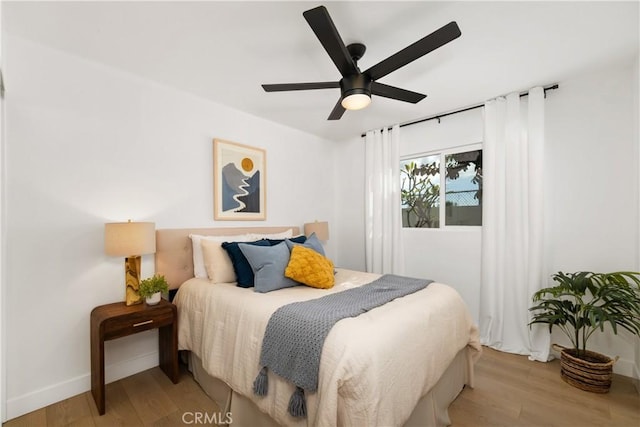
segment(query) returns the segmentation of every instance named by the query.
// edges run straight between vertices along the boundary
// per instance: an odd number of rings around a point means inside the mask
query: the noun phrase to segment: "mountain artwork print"
[[[222,140],[214,139],[214,220],[266,220],[265,204],[265,154],[264,150]]]
[[[238,169],[235,163],[229,163],[223,166],[222,175],[222,211],[248,212],[257,213],[260,211],[260,187],[259,185],[260,171],[256,171],[251,177],[244,174],[247,172],[251,172],[254,167],[245,168],[245,164],[253,165],[252,159],[244,158],[241,163],[242,165],[242,171]]]

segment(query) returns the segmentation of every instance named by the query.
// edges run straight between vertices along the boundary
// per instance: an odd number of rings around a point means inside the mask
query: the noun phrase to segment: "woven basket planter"
[[[578,350],[564,347],[557,344],[553,344],[553,348],[561,353],[561,377],[564,381],[573,386],[586,391],[598,393],[607,393],[611,385],[612,375],[612,368],[618,358],[612,359],[602,354],[586,350],[581,357],[577,357]]]

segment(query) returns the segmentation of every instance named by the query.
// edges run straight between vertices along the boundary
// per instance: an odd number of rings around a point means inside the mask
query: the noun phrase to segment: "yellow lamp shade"
[[[110,223],[105,224],[105,254],[112,256],[131,256],[155,253],[156,248],[155,233],[155,224],[152,222],[130,222]]]
[[[328,222],[324,221],[320,222],[316,220],[315,222],[309,223],[304,224],[304,232],[306,236],[310,236],[313,233],[315,233],[319,240],[326,241],[329,239],[329,235]]]

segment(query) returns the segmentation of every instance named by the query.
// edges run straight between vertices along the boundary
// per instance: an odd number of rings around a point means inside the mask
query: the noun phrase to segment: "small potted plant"
[[[149,305],[153,305],[158,304],[161,298],[161,295],[167,293],[169,289],[168,284],[165,279],[163,275],[156,274],[152,277],[144,279],[140,282],[139,287],[139,294],[145,298],[145,303]]]
[[[574,348],[567,348],[553,344],[561,353],[561,376],[564,381],[581,389],[594,392],[607,393],[611,384],[612,366],[618,358],[612,359],[599,353],[587,350],[587,341],[595,331],[603,332],[606,325],[610,326],[616,335],[620,326],[634,335],[640,336],[640,272],[622,272],[604,273],[584,272],[566,273],[558,272],[551,277],[558,285],[539,290],[533,296],[534,306],[529,309],[534,313],[529,326],[537,323],[548,324],[550,332],[556,325],[570,340]]]

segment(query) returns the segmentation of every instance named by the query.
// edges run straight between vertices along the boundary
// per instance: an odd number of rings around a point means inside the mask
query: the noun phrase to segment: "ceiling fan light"
[[[356,93],[347,96],[342,99],[341,104],[345,109],[350,110],[357,110],[362,109],[366,107],[370,104],[371,100],[370,96],[366,94],[360,93]]]

